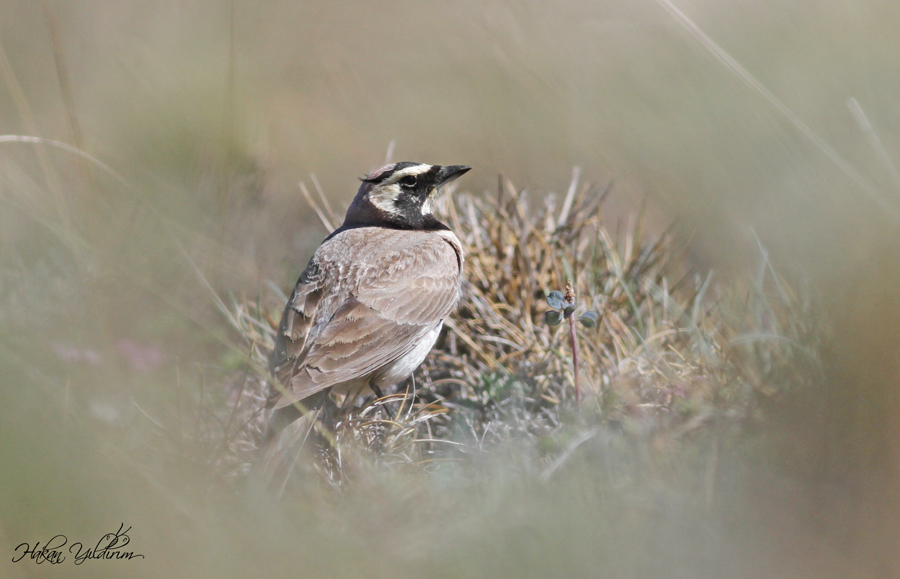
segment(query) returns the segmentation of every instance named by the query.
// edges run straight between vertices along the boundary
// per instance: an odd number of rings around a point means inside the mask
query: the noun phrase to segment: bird
[[[361,178],[362,184],[347,211],[343,224],[321,243],[298,280],[284,308],[268,363],[273,376],[266,408],[273,409],[264,437],[264,444],[307,412],[321,408],[331,394],[342,395],[344,406],[370,391],[382,399],[383,389],[406,379],[424,361],[437,339],[445,321],[455,310],[460,298],[464,261],[463,247],[455,234],[433,215],[433,201],[439,189],[472,169],[464,165],[439,166],[413,162],[390,163]]]

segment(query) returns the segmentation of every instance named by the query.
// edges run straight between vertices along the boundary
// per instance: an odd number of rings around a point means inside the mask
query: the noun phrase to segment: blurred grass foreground
[[[900,549],[900,137],[896,79],[900,78],[900,4],[876,0],[853,2],[534,2],[370,3],[87,0],[79,3],[0,0],[0,550],[0,577],[312,576],[317,577],[899,577]],[[363,174],[384,162],[388,159],[473,165],[474,171],[442,197],[437,209],[467,250],[465,297],[425,365],[383,402],[367,401],[337,426],[332,445],[308,445],[267,489],[256,478],[256,447],[264,424],[265,358],[285,295],[317,245],[340,219]],[[73,542],[89,547],[125,528],[136,558],[76,561]],[[595,322],[555,325],[548,297],[568,287]],[[60,534],[67,539],[60,564],[17,555]],[[387,421],[382,403],[398,413]]]

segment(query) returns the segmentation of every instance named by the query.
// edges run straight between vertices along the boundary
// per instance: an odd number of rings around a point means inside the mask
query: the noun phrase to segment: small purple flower
[[[127,338],[123,338],[116,342],[116,348],[123,356],[133,369],[139,372],[148,372],[160,364],[162,360],[162,355],[156,348],[139,344]]]

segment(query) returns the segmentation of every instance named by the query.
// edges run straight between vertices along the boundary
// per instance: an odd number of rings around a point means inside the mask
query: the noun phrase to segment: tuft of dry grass
[[[426,468],[510,441],[530,441],[545,463],[556,469],[576,445],[597,433],[597,428],[651,437],[661,449],[714,424],[744,424],[757,420],[764,401],[812,384],[822,373],[818,352],[827,334],[810,307],[809,296],[791,289],[773,269],[761,247],[759,271],[744,280],[716,280],[714,273],[689,270],[683,250],[668,233],[652,238],[646,235],[641,214],[613,233],[603,221],[603,202],[613,187],[579,183],[577,170],[559,208],[553,196],[535,204],[508,180],[500,177],[496,193],[479,196],[448,190],[438,207],[460,239],[466,252],[466,280],[461,303],[426,362],[391,396],[365,403],[338,422],[331,451],[320,454],[315,469],[334,488],[353,478],[346,457],[367,456],[385,464]],[[266,360],[286,295],[270,283],[264,295],[236,300],[232,309],[222,308],[249,353],[239,392],[216,421],[235,430],[221,430],[230,443],[230,463],[238,473],[247,471],[266,418],[260,404],[267,379]],[[596,328],[574,324],[583,401],[575,403],[573,359],[567,325],[550,327],[545,321],[548,294],[570,284],[579,308],[598,312]],[[339,221],[333,212],[304,189],[305,197],[327,228]],[[377,408],[388,403],[398,412],[396,420],[385,420]]]

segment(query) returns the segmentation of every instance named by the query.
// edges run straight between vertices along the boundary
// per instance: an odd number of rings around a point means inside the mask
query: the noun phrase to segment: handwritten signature
[[[19,562],[27,556],[37,564],[46,562],[52,565],[63,563],[66,559],[65,552],[74,556],[74,564],[79,565],[90,559],[125,559],[144,558],[145,555],[124,550],[131,540],[127,533],[131,530],[131,526],[126,529],[122,523],[117,531],[103,535],[93,548],[86,547],[82,542],[74,542],[64,552],[63,548],[68,544],[68,538],[61,534],[54,536],[41,547],[41,543],[37,542],[32,545],[28,543],[21,543],[15,549],[16,554],[12,559],[13,563]]]

